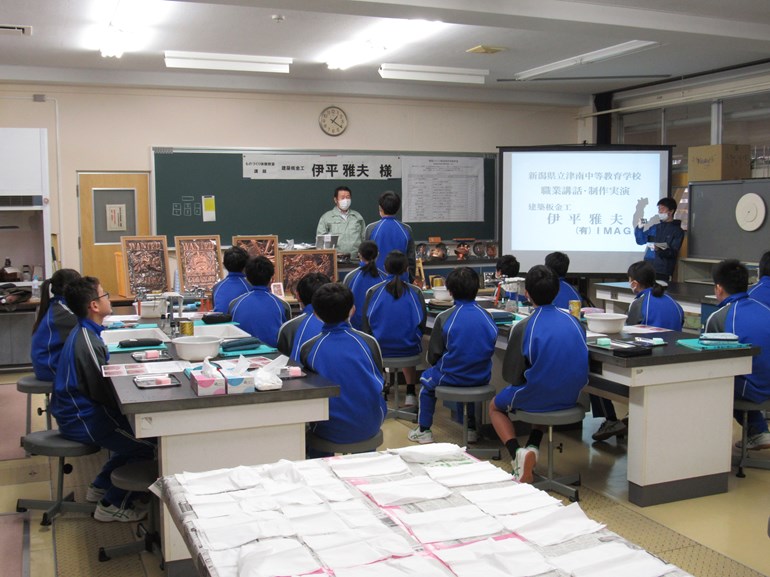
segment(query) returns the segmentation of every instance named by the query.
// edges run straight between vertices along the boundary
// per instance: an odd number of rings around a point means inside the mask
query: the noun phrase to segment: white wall
[[[496,146],[555,144],[569,144],[582,141],[591,131],[576,119],[578,109],[562,107],[482,104],[341,97],[319,97],[239,93],[54,86],[0,85],[0,126],[48,128],[51,168],[52,232],[59,233],[61,258],[65,267],[79,268],[77,171],[150,171],[152,146],[326,150],[419,151],[432,152],[496,152]],[[349,117],[349,129],[339,137],[327,137],[318,127],[319,112],[332,103],[343,108]],[[45,95],[46,102],[32,102],[33,94]]]

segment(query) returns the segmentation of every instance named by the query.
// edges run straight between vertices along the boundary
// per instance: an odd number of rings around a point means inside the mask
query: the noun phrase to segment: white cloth
[[[291,536],[295,534],[294,529],[289,521],[283,514],[273,511],[268,511],[253,515],[245,514],[237,516],[198,520],[192,521],[198,531],[201,539],[209,549],[220,550],[237,547],[259,539],[282,536]]]
[[[395,513],[402,521],[422,543],[429,543],[492,535],[502,532],[504,528],[500,522],[486,514],[474,505],[467,505],[416,513],[408,513],[396,510]]]
[[[515,538],[498,540],[489,539],[466,545],[444,549],[436,550],[435,554],[443,561],[448,564],[452,571],[459,577],[524,577],[536,575],[554,570],[542,555],[520,540]]]
[[[626,577],[659,577],[677,569],[675,566],[667,564],[644,551],[631,548],[622,543],[605,543],[592,548],[577,551],[548,559],[551,563],[565,572],[575,577],[608,577],[619,575]]]
[[[524,526],[533,521],[549,515],[557,509],[562,507],[561,503],[559,503],[554,505],[536,509],[529,511],[512,515],[504,515],[496,517],[505,527],[509,532],[517,532],[519,528]]]
[[[357,501],[347,501],[345,502],[337,502],[329,504],[331,509],[352,529],[369,526],[378,526],[382,524],[382,521],[365,503]]]
[[[512,484],[503,487],[473,491],[463,491],[461,495],[490,515],[496,516],[516,514],[561,503],[560,501],[552,497],[544,491],[539,490],[528,484]]]
[[[351,568],[340,568],[335,571],[335,577],[454,577],[440,562],[432,558],[414,555],[409,557],[389,560]]]
[[[464,448],[451,443],[432,443],[387,450],[390,452],[399,455],[405,462],[420,463],[431,463],[437,461],[462,460],[469,460]]]
[[[278,575],[300,575],[316,571],[322,567],[301,543],[293,539],[269,539],[249,545],[242,548],[238,565],[238,577],[272,577]]]
[[[313,550],[323,563],[335,571],[339,568],[350,567],[366,564],[396,556],[408,556],[413,552],[409,542],[403,537],[381,523],[379,526],[363,527],[353,530],[326,535],[308,536],[304,538],[305,543]]]
[[[550,514],[529,523],[519,528],[516,533],[533,543],[543,547],[560,543],[582,535],[588,534],[602,529],[605,526],[588,518],[576,502],[568,506],[556,509]]]
[[[399,505],[404,505],[431,499],[445,498],[452,494],[451,490],[425,476],[420,476],[389,482],[364,484],[358,485],[358,489],[372,497],[378,505],[385,507]]]
[[[392,475],[410,472],[405,462],[397,455],[382,454],[370,455],[368,454],[364,456],[357,456],[357,455],[335,459],[331,459],[327,462],[337,476],[344,479],[357,478],[366,478],[375,476]]]
[[[470,486],[488,483],[493,483],[513,480],[512,476],[501,469],[485,461],[445,466],[441,465],[429,466],[425,468],[426,473],[434,480],[448,487]]]

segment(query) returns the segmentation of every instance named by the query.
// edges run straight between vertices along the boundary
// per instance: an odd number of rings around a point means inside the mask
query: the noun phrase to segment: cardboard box
[[[226,381],[226,390],[227,394],[234,394],[251,393],[256,392],[254,376],[252,373],[247,373],[239,376],[233,375],[226,371],[223,371]]]
[[[204,376],[201,370],[194,369],[189,371],[189,375],[192,389],[199,396],[205,396],[222,395],[226,394],[226,384],[224,376],[220,375],[213,377]]]
[[[751,156],[750,145],[739,145],[723,144],[693,147],[688,148],[688,178],[690,182],[699,181],[731,180],[751,178]]]

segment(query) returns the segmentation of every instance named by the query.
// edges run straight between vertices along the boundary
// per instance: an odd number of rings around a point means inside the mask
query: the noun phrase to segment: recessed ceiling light
[[[494,54],[505,50],[507,48],[490,46],[481,44],[483,45],[478,45],[467,50],[466,49],[466,53],[479,54]]]

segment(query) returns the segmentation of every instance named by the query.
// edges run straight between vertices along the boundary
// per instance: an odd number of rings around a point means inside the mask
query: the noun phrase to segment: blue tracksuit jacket
[[[628,318],[626,322],[629,325],[641,324],[674,330],[681,331],[684,320],[684,313],[681,306],[671,297],[667,294],[657,297],[652,295],[652,287],[639,292],[628,309]]]
[[[378,269],[376,276],[372,276],[363,272],[364,262],[360,267],[347,274],[343,280],[343,284],[352,290],[354,297],[354,302],[356,309],[350,320],[351,325],[358,330],[362,330],[363,324],[363,314],[367,291],[375,285],[387,279],[387,275],[383,271]]]
[[[284,323],[279,330],[277,345],[278,350],[283,354],[288,356],[294,361],[299,362],[299,352],[303,344],[320,333],[324,323],[314,314],[312,305],[306,305],[302,314]]]
[[[569,301],[574,300],[583,301],[576,289],[565,280],[562,277],[559,281],[560,288],[557,295],[553,300],[552,304],[557,307],[569,310]]]
[[[383,216],[381,220],[367,226],[365,233],[365,240],[373,240],[378,246],[379,252],[377,260],[377,267],[381,270],[385,269],[384,265],[386,257],[391,251],[396,250],[403,252],[408,257],[410,274],[414,276],[416,263],[415,244],[412,235],[411,227],[401,222],[393,216]]]
[[[69,310],[62,296],[53,296],[49,302],[49,308],[32,336],[31,345],[31,360],[36,378],[45,381],[53,381],[63,346],[72,329],[78,324],[76,316]]]
[[[241,329],[258,338],[268,345],[273,347],[277,345],[278,332],[282,324],[292,316],[290,306],[287,302],[272,294],[266,286],[251,287],[249,292],[231,302],[229,311],[234,321],[239,323]]]
[[[230,303],[235,299],[251,290],[251,285],[246,279],[244,273],[233,272],[229,272],[226,277],[214,285],[212,289],[213,307],[215,312],[224,313],[228,312]]]
[[[750,297],[770,307],[770,276],[762,276],[757,284],[754,285],[749,288],[748,293]]]
[[[668,248],[661,250],[655,250],[648,248],[643,259],[652,261],[655,272],[671,278],[676,264],[676,259],[684,238],[684,232],[681,227],[681,221],[677,219],[670,222],[659,222],[651,227],[646,231],[639,227],[634,228],[635,237],[637,244],[643,245],[649,242],[660,243],[666,243]]]
[[[413,356],[422,353],[422,337],[427,323],[427,311],[424,298],[419,288],[413,285],[406,285],[406,289],[400,298],[396,299],[385,289],[391,278],[372,287],[367,293],[364,309],[363,330],[377,338],[383,357],[388,358]]]

